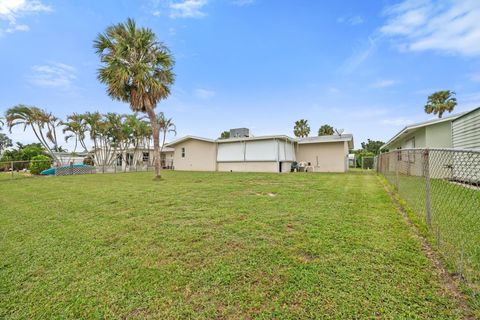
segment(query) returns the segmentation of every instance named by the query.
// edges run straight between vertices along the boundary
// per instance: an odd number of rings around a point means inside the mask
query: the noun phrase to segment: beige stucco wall
[[[313,167],[315,165],[315,171],[320,172],[345,172],[348,168],[346,160],[348,155],[348,144],[346,147],[347,142],[340,142],[317,143],[305,144],[298,144],[296,158],[298,162],[304,161],[308,163],[309,161]]]
[[[196,171],[216,171],[216,144],[213,142],[208,142],[194,139],[190,139],[172,146],[175,148],[173,159],[175,170]],[[185,158],[182,157],[182,148],[185,148]]]
[[[232,171],[233,172],[279,172],[279,164],[275,161],[264,161],[260,162],[217,162],[217,170],[219,171],[228,172]]]

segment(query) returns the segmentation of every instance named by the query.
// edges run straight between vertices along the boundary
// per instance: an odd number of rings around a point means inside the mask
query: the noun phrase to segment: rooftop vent
[[[237,128],[233,129],[230,129],[230,138],[237,138],[248,137],[250,136],[249,129],[247,128]]]

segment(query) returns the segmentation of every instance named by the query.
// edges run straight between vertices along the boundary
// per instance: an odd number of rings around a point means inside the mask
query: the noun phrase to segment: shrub
[[[83,159],[83,164],[86,165],[94,166],[94,162],[93,158],[89,155]]]
[[[51,159],[47,156],[43,155],[37,155],[32,158],[33,161],[30,164],[30,173],[33,174],[37,175],[41,173],[42,171],[47,169],[50,168],[50,167],[52,163]]]

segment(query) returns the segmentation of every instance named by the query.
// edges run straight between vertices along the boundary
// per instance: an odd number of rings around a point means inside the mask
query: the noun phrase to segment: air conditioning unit
[[[230,138],[237,138],[248,137],[250,136],[249,129],[247,128],[237,128],[233,129],[230,129]]]

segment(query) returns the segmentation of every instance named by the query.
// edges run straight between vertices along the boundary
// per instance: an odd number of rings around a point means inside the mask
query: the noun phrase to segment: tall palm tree
[[[302,119],[299,120],[295,122],[294,131],[294,135],[297,137],[302,137],[300,138],[306,137],[308,136],[310,132],[310,128],[308,124],[308,120]]]
[[[334,128],[331,126],[327,124],[323,125],[319,128],[318,135],[319,136],[333,135],[334,133]]]
[[[174,63],[172,55],[166,46],[157,39],[153,31],[147,28],[137,28],[135,21],[129,18],[126,23],[121,23],[108,27],[104,34],[99,34],[94,42],[95,49],[100,58],[102,65],[98,71],[98,80],[107,85],[107,91],[109,96],[116,100],[129,103],[131,108],[135,112],[142,112],[148,115],[152,127],[155,159],[155,177],[160,178],[160,133],[155,109],[159,101],[166,98],[170,93],[170,87],[174,81],[174,75],[172,70]]]
[[[434,113],[432,114],[438,115],[438,118],[442,118],[443,114],[447,111],[451,113],[457,104],[457,101],[455,97],[455,92],[448,90],[443,90],[434,93],[429,96],[428,97],[427,103],[424,108],[425,112],[428,114]]]
[[[0,117],[0,130],[2,130],[5,123],[4,120],[4,118]]]

